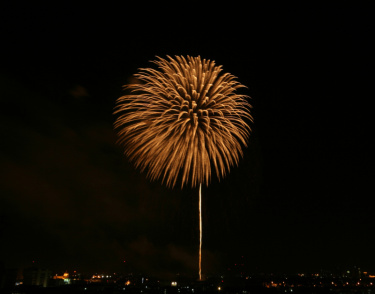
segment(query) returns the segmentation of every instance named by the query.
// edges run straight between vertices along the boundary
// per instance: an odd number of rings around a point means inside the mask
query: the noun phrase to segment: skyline
[[[48,268],[100,270],[132,267],[139,271],[163,274],[178,271],[189,273],[197,272],[199,238],[197,204],[197,189],[166,188],[158,181],[150,182],[129,163],[116,143],[117,138],[113,129],[115,100],[123,94],[122,88],[139,68],[147,66],[156,56],[191,55],[214,60],[248,87],[244,93],[250,96],[254,121],[248,147],[239,163],[220,183],[214,178],[208,187],[203,187],[203,273],[224,269],[235,260],[245,256],[253,269],[287,272],[355,265],[374,271],[375,261],[372,254],[374,241],[373,186],[370,98],[368,71],[373,58],[369,41],[373,27],[369,17],[371,10],[364,7],[329,7],[306,10],[283,6],[281,10],[265,8],[242,12],[222,11],[215,30],[199,32],[200,25],[180,24],[166,31],[166,24],[157,17],[144,20],[148,29],[134,29],[136,17],[124,19],[116,16],[113,10],[106,16],[97,19],[97,13],[69,13],[69,23],[64,12],[17,9],[17,21],[9,14],[5,28],[5,52],[0,73],[2,143],[0,148],[1,176],[0,183],[1,261],[8,267],[22,267],[34,260]],[[202,23],[211,29],[212,24],[208,21]]]
[[[253,291],[260,293],[267,293],[271,291],[275,293],[316,291],[321,292],[336,290],[348,293],[366,290],[369,294],[375,287],[375,276],[355,267],[339,272],[322,271],[318,273],[276,274],[268,274],[262,273],[258,274],[250,273],[222,274],[213,275],[202,281],[194,278],[177,274],[166,279],[159,279],[148,275],[140,274],[106,273],[84,274],[75,271],[71,273],[65,271],[63,274],[52,274],[50,270],[33,268],[25,269],[22,277],[14,271],[9,271],[6,279],[2,279],[0,287],[8,293],[15,290],[33,293],[37,290],[60,293],[63,291],[69,293],[73,291],[77,293],[91,291],[135,291],[157,293],[173,291],[188,293],[210,293],[214,292],[229,293],[236,291],[247,293]]]

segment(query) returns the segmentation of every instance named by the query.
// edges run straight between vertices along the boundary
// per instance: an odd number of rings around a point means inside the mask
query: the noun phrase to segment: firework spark
[[[125,155],[142,171],[147,170],[147,176],[152,180],[160,179],[170,187],[174,187],[180,178],[181,187],[190,184],[193,188],[202,183],[209,185],[212,169],[219,179],[225,176],[233,165],[237,165],[242,154],[242,147],[247,145],[247,140],[251,131],[247,121],[252,121],[248,96],[237,94],[236,90],[245,86],[236,81],[236,77],[228,73],[222,73],[222,66],[216,66],[214,61],[206,60],[199,57],[168,56],[168,59],[159,58],[153,62],[159,69],[143,68],[135,76],[141,83],[124,86],[131,93],[118,98],[115,113],[118,117],[115,122],[115,128],[118,132],[119,142],[125,149]]]

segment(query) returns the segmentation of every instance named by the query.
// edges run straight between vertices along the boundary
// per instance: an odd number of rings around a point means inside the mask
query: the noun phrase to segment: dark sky
[[[149,7],[145,5],[102,7],[55,6],[49,7],[21,6],[2,9],[2,51],[0,73],[1,122],[0,169],[0,263],[7,267],[26,267],[34,263],[54,270],[107,271],[132,271],[165,276],[171,273],[197,274],[199,234],[198,230],[197,189],[168,189],[159,182],[151,182],[131,165],[116,144],[112,112],[117,98],[122,95],[122,87],[140,67],[148,67],[156,55],[197,55],[215,61],[249,88],[244,93],[252,97],[254,122],[252,135],[240,165],[219,183],[215,180],[203,190],[203,274],[223,272],[242,261],[248,271],[285,272],[311,271],[356,265],[368,271],[375,271],[375,233],[372,145],[373,137],[371,105],[374,95],[369,90],[373,60],[373,8],[364,6],[285,6],[245,7],[231,2],[222,7],[166,6]]]

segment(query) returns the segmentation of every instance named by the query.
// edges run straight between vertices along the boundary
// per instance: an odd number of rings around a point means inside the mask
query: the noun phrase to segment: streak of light
[[[202,198],[201,191],[201,184],[200,182],[199,195],[199,221],[200,237],[199,254],[199,280],[203,280],[201,278],[201,260],[202,242],[202,207],[201,202]]]

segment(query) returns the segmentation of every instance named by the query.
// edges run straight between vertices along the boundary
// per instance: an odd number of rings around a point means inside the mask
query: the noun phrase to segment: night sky
[[[128,83],[138,68],[150,66],[156,56],[191,55],[213,60],[248,88],[242,92],[252,97],[254,121],[248,147],[239,165],[220,183],[216,180],[203,189],[203,275],[224,272],[242,262],[246,271],[281,272],[316,271],[356,265],[371,272],[375,271],[374,245],[375,241],[373,143],[373,115],[371,110],[374,93],[369,86],[373,81],[373,8],[363,4],[322,6],[245,6],[230,2],[220,7],[204,7],[186,3],[176,7],[159,4],[156,8],[141,4],[106,7],[50,6],[20,6],[2,9],[1,24],[0,108],[1,116],[0,173],[0,264],[8,268],[20,268],[35,265],[55,271],[74,270],[82,271],[137,272],[161,276],[178,273],[198,275],[198,189],[168,189],[159,182],[151,182],[129,162],[116,142],[113,111],[116,99],[123,94],[122,85]]]

